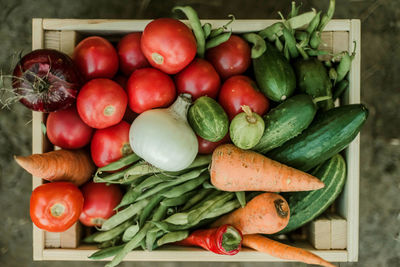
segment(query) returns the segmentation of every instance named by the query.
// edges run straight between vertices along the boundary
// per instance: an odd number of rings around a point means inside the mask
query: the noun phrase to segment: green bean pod
[[[306,32],[310,35],[317,29],[320,22],[321,16],[321,11],[319,11],[314,17],[309,24],[306,29]]]
[[[221,27],[212,30],[209,37],[212,38],[213,38],[221,34],[226,30],[227,30],[229,25],[233,22],[235,21],[235,19],[234,15],[230,14],[227,16],[231,19],[226,24]]]
[[[128,242],[129,241],[137,234],[140,229],[139,224],[135,224],[130,226],[124,231],[122,238],[123,243],[124,242]]]
[[[245,207],[246,203],[246,201],[245,192],[243,191],[239,192],[235,192],[236,197],[238,201],[239,202],[241,207]]]
[[[99,260],[114,256],[122,250],[125,244],[122,244],[122,245],[111,247],[110,247],[103,249],[97,251],[88,257],[89,258],[93,260]]]
[[[118,236],[124,232],[133,222],[132,220],[127,220],[127,221],[110,230],[102,232],[99,234],[95,236],[93,240],[98,243],[107,241],[112,239]]]
[[[211,210],[215,207],[221,205],[230,200],[233,196],[234,195],[230,192],[224,192],[220,195],[216,197],[205,202],[204,203],[203,205],[198,208],[194,210],[192,210],[188,213],[188,217],[187,219],[189,224],[196,224],[200,221],[202,216],[210,210]]]
[[[335,11],[335,0],[330,0],[330,1],[327,13],[322,16],[320,23],[318,27],[318,31],[323,31],[325,27],[332,18]]]
[[[320,31],[316,31],[312,33],[310,40],[310,47],[314,49],[317,49],[319,46],[321,42],[321,33]]]
[[[309,56],[317,56],[327,55],[331,54],[327,51],[321,50],[311,49],[310,49],[306,50],[306,51]]]
[[[308,60],[309,58],[309,56],[302,46],[303,45],[297,44],[296,45],[297,50],[298,48],[299,53],[302,57],[304,60]]]
[[[329,71],[329,78],[334,81],[334,85],[336,83],[338,78],[338,74],[336,70],[334,68],[330,68]]]
[[[178,10],[182,11],[188,19],[191,27],[196,38],[197,46],[197,55],[202,58],[204,57],[205,49],[205,37],[201,23],[198,17],[197,13],[192,7],[188,6],[177,6],[172,9],[173,13],[174,12]]]
[[[259,36],[258,34],[254,33],[246,33],[241,36],[245,39],[245,40],[253,44],[252,48],[251,49],[251,58],[257,58],[261,56],[266,50],[267,48],[264,39]]]
[[[103,223],[101,227],[101,231],[107,231],[128,220],[140,212],[148,205],[149,201],[149,199],[143,199],[143,200],[136,203],[132,204],[126,208],[112,216]]]
[[[333,101],[334,101],[338,98],[348,89],[349,85],[349,84],[348,80],[344,79],[339,82],[336,83],[333,93]]]
[[[296,31],[295,34],[295,38],[299,41],[303,41],[308,40],[309,36],[309,34],[307,32],[303,31]]]
[[[192,197],[188,200],[184,206],[183,205],[182,211],[188,210],[189,209],[198,203],[213,191],[215,190],[207,188],[202,188]]]
[[[181,230],[183,231],[170,232],[166,234],[159,239],[157,241],[157,246],[161,246],[165,244],[172,243],[183,240],[189,236],[189,231],[187,230]]]
[[[203,188],[206,189],[212,189],[217,190],[215,186],[212,185],[209,181],[205,181],[202,185]]]
[[[210,36],[212,25],[209,23],[205,23],[202,27],[205,39],[206,39]]]
[[[105,166],[98,169],[97,172],[97,173],[101,173],[105,171],[115,171],[119,170],[124,167],[128,166],[140,160],[141,158],[137,155],[133,153],[124,157]]]
[[[284,48],[284,47],[280,39],[278,38],[276,38],[275,41],[275,45],[277,49],[281,52],[283,52]]]
[[[306,12],[297,16],[291,18],[286,21],[291,29],[293,29],[293,30],[301,28],[310,23],[315,16],[317,11],[313,10],[312,11]]]
[[[157,238],[160,229],[154,226],[154,224],[150,224],[152,225],[149,231],[147,232],[145,240],[145,245],[147,249],[147,250],[151,251]],[[157,209],[155,211],[152,217],[152,222],[157,221],[159,221],[164,218],[164,217],[166,213],[167,207],[162,205],[159,205]],[[162,234],[164,231],[161,230]]]
[[[220,216],[230,212],[240,207],[241,207],[241,205],[238,200],[239,199],[235,199],[225,203],[220,207],[216,208],[209,212],[204,215],[201,220],[216,218]]]
[[[182,205],[186,203],[197,193],[196,190],[195,190],[184,193],[180,196],[166,199],[160,202],[160,205],[162,205],[166,207],[171,207],[178,206]]]
[[[229,32],[225,32],[212,38],[207,41],[205,46],[206,48],[206,50],[217,46],[227,41],[230,37],[232,33],[231,31]]]
[[[301,5],[297,6],[296,7],[296,2],[294,1],[292,1],[291,6],[291,10],[289,14],[288,15],[288,19],[289,19],[298,15],[300,7],[301,7]]]
[[[210,178],[210,177],[208,172],[204,172],[197,178],[188,181],[180,185],[176,186],[170,190],[164,193],[163,192],[163,197],[170,198],[174,198],[180,196],[185,193],[191,191],[199,186],[204,182]]]
[[[221,191],[209,188],[210,189],[212,190],[207,196],[198,202],[189,209],[192,210],[196,209],[200,207],[207,201],[216,197],[217,196],[222,194],[223,192]]]
[[[282,22],[277,22],[267,27],[259,32],[258,34],[261,38],[266,39],[267,39],[272,42],[276,40],[278,35],[279,36],[282,35],[282,31],[285,26],[284,25]]]
[[[285,28],[283,30],[283,36],[285,40],[285,45],[287,45],[287,48],[290,55],[290,58],[295,58],[299,56],[298,51],[296,45],[296,40],[293,34],[289,29]]]
[[[150,215],[150,214],[153,210],[164,198],[163,193],[166,192],[167,192],[168,188],[166,188],[164,189],[155,195],[151,197],[149,202],[146,206],[142,211],[139,217],[139,225],[142,226]]]
[[[336,81],[339,82],[343,80],[346,76],[349,71],[350,71],[352,59],[350,55],[346,52],[341,59],[338,65],[336,70],[337,74],[337,78]]]
[[[181,213],[176,213],[172,215],[165,219],[164,218],[164,222],[165,222],[177,225],[182,225],[189,224],[188,218],[189,214],[187,212],[183,212]]]

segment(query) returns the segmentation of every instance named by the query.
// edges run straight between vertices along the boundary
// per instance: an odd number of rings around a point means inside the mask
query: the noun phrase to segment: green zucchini
[[[253,60],[254,74],[261,91],[270,99],[274,101],[280,102],[291,96],[294,92],[296,85],[296,79],[294,71],[288,60],[284,56],[280,51],[267,41],[266,43],[267,49],[261,56]]]
[[[301,95],[296,95],[288,99],[273,109],[266,115],[264,116],[265,130],[258,144],[252,149],[263,154],[275,148],[280,146],[287,141],[295,137],[309,126],[315,116],[317,109],[311,97],[305,94],[299,94]]]
[[[315,119],[308,128],[299,135],[285,143],[281,146],[265,154],[272,159],[300,170],[304,171],[308,171],[341,151],[356,137],[368,116],[368,111],[364,105],[360,104],[351,104],[342,106],[329,110],[317,115]]]
[[[325,110],[333,108],[334,104],[332,98],[332,84],[328,74],[328,72],[323,63],[316,58],[317,57],[313,57],[306,60],[304,59],[299,59],[294,62],[293,66],[296,74],[296,78],[298,83],[298,87],[301,93],[305,93],[311,96],[313,98],[324,97],[326,96],[331,98],[320,102],[317,105]]]
[[[198,98],[190,108],[188,112],[188,121],[195,133],[204,139],[212,142],[216,142],[220,140],[227,134],[229,126],[229,122],[228,117],[226,113],[222,107],[213,99],[207,96],[203,96]]]
[[[283,230],[279,232],[279,234],[286,233],[296,229],[302,226],[315,218],[324,212],[334,201],[342,191],[346,180],[346,162],[340,154],[337,154],[318,166],[311,172],[312,175],[320,179],[325,184],[324,188],[318,190],[303,192],[298,192],[288,193],[284,195],[285,198],[288,202],[290,209],[290,217],[288,225]]]

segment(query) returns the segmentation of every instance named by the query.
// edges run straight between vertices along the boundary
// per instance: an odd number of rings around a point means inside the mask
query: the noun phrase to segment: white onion
[[[192,163],[196,156],[198,151],[198,144],[196,136],[187,121],[186,115],[191,102],[190,95],[184,94],[179,96],[175,102],[168,108],[148,110],[139,115],[134,121],[131,126],[129,136],[131,146],[134,152],[146,161],[154,166],[166,171],[179,171],[185,169]]]

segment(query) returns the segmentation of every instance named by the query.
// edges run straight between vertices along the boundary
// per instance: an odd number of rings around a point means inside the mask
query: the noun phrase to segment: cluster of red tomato
[[[67,149],[76,149],[90,144],[92,159],[97,167],[102,167],[130,153],[129,136],[130,124],[137,114],[153,108],[166,107],[172,104],[178,94],[185,93],[191,94],[193,100],[204,95],[217,99],[228,115],[230,119],[242,111],[240,106],[247,105],[255,112],[261,115],[265,114],[269,107],[269,101],[257,88],[255,84],[249,77],[244,75],[251,63],[250,48],[246,41],[236,35],[232,35],[228,41],[206,51],[205,59],[196,57],[197,47],[193,32],[183,23],[176,19],[163,18],[154,20],[147,25],[143,33],[131,33],[124,36],[115,47],[107,40],[98,36],[86,37],[75,47],[73,60],[86,82],[80,90],[74,107],[49,114],[46,125],[48,138],[54,145]],[[115,206],[121,198],[121,192],[113,187],[105,187],[89,183],[83,187],[85,203],[80,221],[89,226],[96,225],[100,217],[106,218],[112,215]],[[229,141],[229,133],[221,141],[214,143],[198,137],[200,154],[210,154],[218,145]],[[97,190],[104,196],[104,201],[98,205],[87,199]],[[95,204],[104,212],[89,215],[84,213],[86,209],[96,210]]]

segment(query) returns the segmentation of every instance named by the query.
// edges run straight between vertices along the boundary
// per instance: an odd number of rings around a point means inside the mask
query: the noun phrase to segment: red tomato
[[[33,222],[38,228],[51,232],[63,232],[72,226],[78,219],[82,210],[84,202],[84,199],[82,194],[78,187],[69,182],[53,182],[51,183],[46,183],[34,189],[30,199],[30,216]]]
[[[50,141],[53,145],[58,146],[65,149],[75,149],[80,148],[86,146],[90,142],[93,131],[93,129],[83,122],[79,116],[75,106],[73,107],[55,112],[51,112],[48,116],[46,124],[47,134]]]
[[[77,98],[77,110],[82,120],[92,128],[102,129],[119,123],[123,118],[127,105],[127,96],[125,91],[114,81],[107,79],[94,79],[85,84],[80,91]]]
[[[266,113],[269,107],[269,101],[258,89],[254,81],[247,77],[248,76],[238,75],[239,76],[234,76],[225,81],[220,91],[219,98],[219,102],[224,109],[227,113],[231,121],[235,115],[242,112],[241,105],[248,105],[252,111],[257,113],[261,116]]]
[[[147,59],[152,66],[159,69],[168,74],[176,74],[189,64],[195,56],[197,51],[197,47],[195,38],[191,30],[183,23],[178,20],[170,18],[161,18],[151,21],[144,29],[141,41],[141,47],[144,54]]]
[[[235,35],[231,35],[231,37],[225,42],[213,48],[207,50],[206,57],[212,64],[223,79],[236,75],[244,73],[250,65],[251,61],[251,51],[250,47],[247,42],[240,37]]]
[[[230,142],[230,140],[229,131],[224,138],[217,142],[211,142],[200,137],[201,136],[196,135],[198,140],[198,153],[201,154],[210,154],[220,145],[225,144]]]
[[[120,69],[125,75],[129,76],[135,70],[140,68],[149,67],[150,65],[145,57],[142,52],[141,47],[141,37],[142,33],[138,32],[135,33],[131,33],[124,36],[119,42],[117,46],[117,51],[119,58],[119,65]]]
[[[119,124],[103,129],[96,130],[93,136],[91,143],[91,154],[93,161],[97,167],[102,167],[123,157],[133,152],[132,151],[129,142],[129,132],[130,126],[126,121],[121,121]]]
[[[81,191],[83,195],[84,199],[84,203],[82,211],[79,218],[80,222],[85,225],[90,227],[93,226],[101,226],[105,220],[111,217],[115,213],[114,208],[118,205],[122,198],[122,194],[121,190],[119,186],[113,184],[107,185],[104,183],[95,183],[91,181],[81,187]]]
[[[75,47],[73,55],[73,59],[79,70],[84,77],[88,80],[96,78],[111,78],[115,75],[118,70],[118,56],[115,49],[110,42],[105,39],[101,37],[96,36],[92,36],[82,40],[79,44]]]
[[[190,63],[187,67],[175,76],[175,80],[177,88],[178,94],[184,93],[188,93],[192,95],[192,99],[195,100],[201,96],[207,95],[212,98],[217,98],[218,92],[220,85],[220,78],[218,74],[214,68],[210,63],[203,59],[197,58]]]
[[[130,109],[137,113],[141,113],[149,109],[169,106],[174,101],[176,94],[175,86],[172,79],[166,74],[154,68],[142,68],[144,69],[139,69],[133,72],[128,81],[127,85],[127,89]]]

